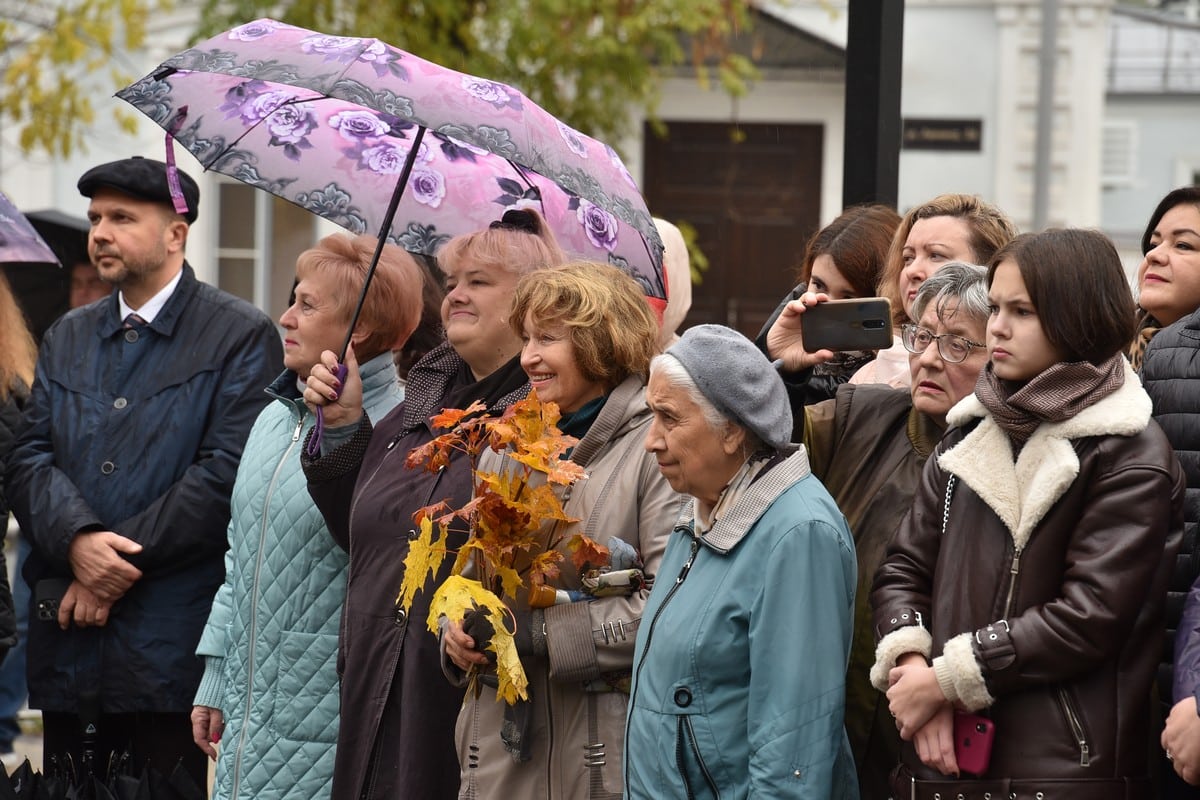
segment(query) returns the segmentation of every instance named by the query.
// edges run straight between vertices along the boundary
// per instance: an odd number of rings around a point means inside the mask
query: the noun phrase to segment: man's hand
[[[1192,785],[1200,785],[1200,715],[1198,715],[1195,696],[1180,701],[1172,707],[1161,737],[1161,743],[1176,772],[1183,780]]]
[[[79,532],[70,544],[69,559],[75,579],[101,600],[110,605],[126,593],[136,580],[142,578],[142,571],[123,558],[122,554],[138,554],[144,549],[139,543],[111,531]]]
[[[214,762],[217,758],[217,751],[214,745],[220,741],[224,728],[223,713],[220,709],[197,705],[192,708],[191,719],[194,743]]]
[[[784,368],[788,371],[795,372],[810,368],[815,365],[830,360],[835,354],[829,350],[820,350],[814,353],[807,352],[804,347],[802,332],[802,315],[808,308],[829,300],[828,295],[822,293],[805,292],[799,298],[788,303],[767,333],[766,343],[769,359],[782,359]]]
[[[69,586],[60,602],[57,620],[61,630],[67,630],[72,620],[79,627],[102,627],[107,623],[112,604],[102,600],[76,579]]]

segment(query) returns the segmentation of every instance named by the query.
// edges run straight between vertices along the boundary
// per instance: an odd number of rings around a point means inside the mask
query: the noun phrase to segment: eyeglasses
[[[901,326],[902,342],[905,349],[914,354],[921,354],[936,340],[940,358],[949,363],[960,363],[968,357],[972,348],[981,348],[985,345],[954,334],[936,334],[925,328],[911,323]]]

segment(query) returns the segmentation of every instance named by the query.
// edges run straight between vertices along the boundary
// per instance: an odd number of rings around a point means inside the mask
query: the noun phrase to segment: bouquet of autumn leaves
[[[460,509],[450,509],[445,501],[418,510],[413,518],[419,527],[419,537],[411,542],[405,562],[405,575],[397,601],[409,611],[416,593],[438,572],[450,550],[446,546],[448,529],[455,519],[467,521],[470,536],[457,553],[450,575],[435,591],[426,625],[436,635],[441,616],[458,621],[472,608],[486,614],[495,631],[486,649],[496,654],[497,697],[511,704],[527,698],[527,680],[513,640],[514,615],[500,597],[517,598],[522,589],[528,590],[558,577],[560,572],[562,524],[578,521],[566,515],[555,487],[568,487],[584,476],[583,468],[564,456],[579,441],[555,427],[561,415],[554,402],[540,403],[534,390],[527,399],[513,404],[499,417],[484,416],[485,407],[477,401],[464,409],[446,409],[431,420],[434,428],[448,431],[408,454],[406,466],[436,471],[447,465],[453,453],[463,452],[472,460],[473,499]],[[609,562],[608,549],[578,533],[567,544],[578,570]],[[478,470],[479,458],[485,447],[506,454],[516,466],[495,472]],[[555,522],[550,540],[540,534],[545,522]],[[529,563],[525,578],[513,565]],[[468,567],[473,577],[463,576]]]

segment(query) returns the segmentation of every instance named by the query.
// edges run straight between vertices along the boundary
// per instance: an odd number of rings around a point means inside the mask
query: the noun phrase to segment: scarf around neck
[[[975,387],[975,395],[1001,428],[1017,443],[1024,444],[1042,423],[1067,420],[1119,389],[1124,383],[1124,356],[1118,353],[1096,366],[1086,361],[1057,363],[1022,385],[1004,381],[996,376],[991,363],[986,366]]]

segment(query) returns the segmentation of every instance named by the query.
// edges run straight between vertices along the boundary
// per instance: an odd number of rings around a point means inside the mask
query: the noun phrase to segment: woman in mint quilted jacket
[[[205,658],[205,671],[192,714],[195,744],[218,762],[213,798],[304,799],[330,797],[339,714],[336,662],[339,626],[346,585],[347,555],[329,535],[323,518],[308,493],[299,458],[305,434],[315,421],[302,400],[303,383],[322,351],[340,348],[377,241],[373,237],[337,234],[325,238],[297,259],[294,303],[282,314],[286,370],[266,391],[276,400],[260,414],[249,436],[234,486],[225,582],[218,591],[196,654]],[[383,250],[352,339],[361,363],[365,408],[380,419],[404,398],[390,354],[415,330],[421,315],[423,272],[408,253],[389,244]]]

